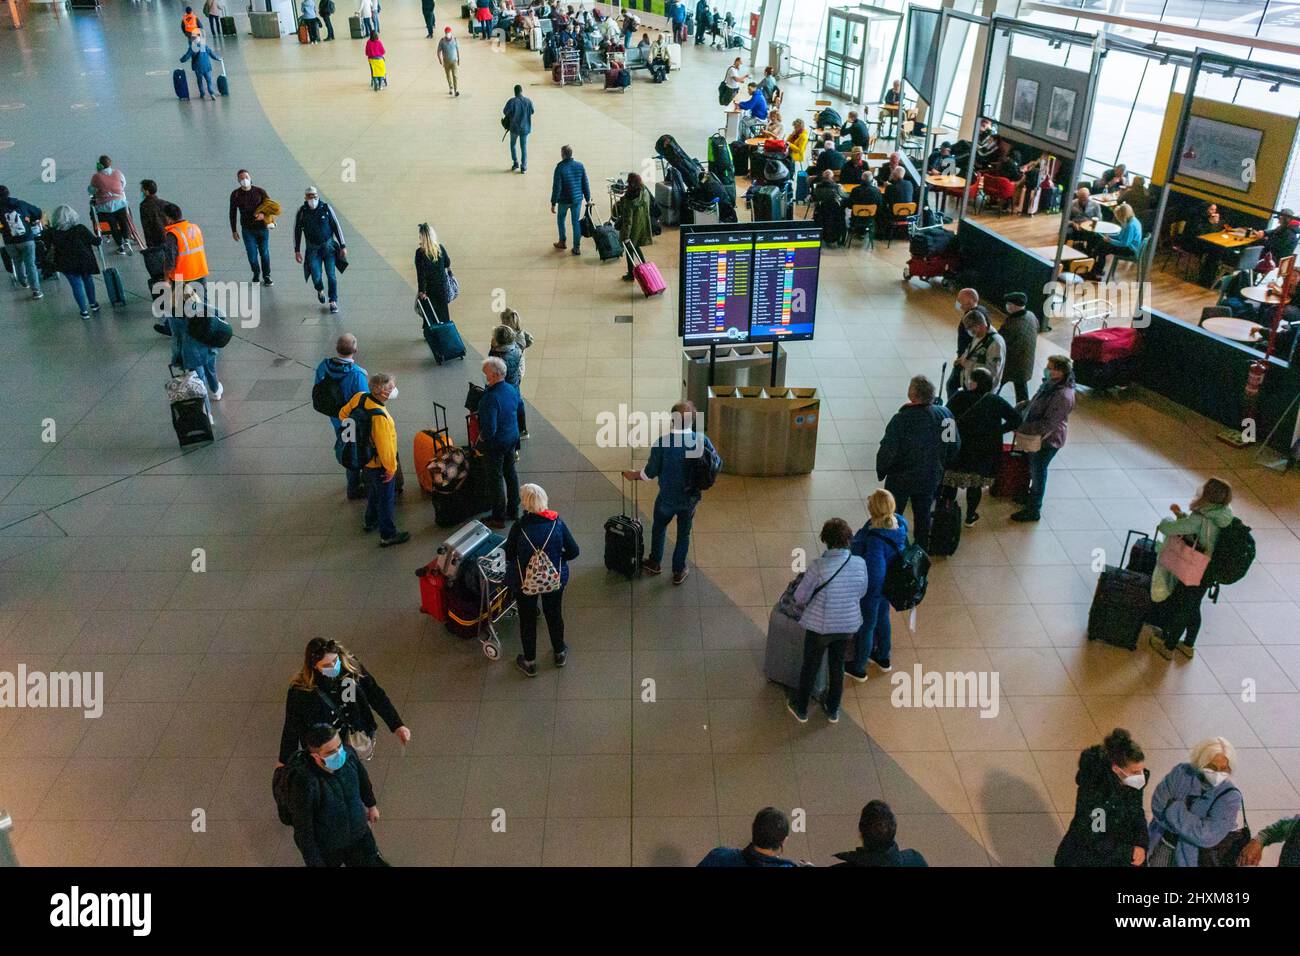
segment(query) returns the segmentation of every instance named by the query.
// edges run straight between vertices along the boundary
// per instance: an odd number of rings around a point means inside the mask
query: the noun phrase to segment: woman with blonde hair
[[[1231,484],[1213,476],[1205,482],[1185,513],[1177,503],[1169,505],[1174,517],[1164,519],[1158,524],[1157,565],[1152,575],[1153,623],[1160,632],[1159,638],[1153,634],[1149,639],[1152,648],[1168,661],[1176,649],[1189,659],[1194,656],[1194,646],[1201,624],[1200,606],[1209,584],[1185,584],[1168,565],[1174,562],[1159,557],[1176,537],[1184,540],[1174,548],[1184,552],[1188,546],[1208,556],[1213,554],[1219,535],[1234,519],[1230,505],[1233,495]]]
[[[1150,832],[1147,865],[1153,867],[1233,866],[1249,839],[1249,832],[1237,830],[1238,815],[1245,813],[1242,793],[1230,779],[1236,768],[1236,750],[1229,741],[1221,737],[1213,737],[1202,741],[1194,747],[1187,762],[1178,764],[1157,785],[1152,795]]]
[[[451,269],[451,261],[445,246],[441,245],[433,228],[427,223],[420,223],[419,228],[419,244],[414,257],[417,282],[418,297],[430,305],[439,323],[450,323],[449,303],[455,297],[452,290],[454,279]]]
[[[568,562],[578,557],[579,547],[563,520],[550,508],[546,491],[538,484],[528,483],[520,487],[521,518],[512,525],[505,542],[506,582],[517,604],[523,652],[516,659],[517,668],[528,677],[536,677],[537,616],[539,603],[546,622],[553,653],[553,663],[558,668],[564,667],[567,660],[568,647],[565,641],[562,605],[563,592],[569,578]]]
[[[769,138],[778,139],[784,139],[785,129],[780,110],[774,107],[770,110],[764,131]]]
[[[890,604],[883,594],[884,579],[889,562],[907,546],[908,526],[905,518],[898,514],[895,499],[891,492],[882,488],[873,492],[868,500],[868,521],[855,533],[851,547],[852,553],[864,559],[867,569],[868,587],[860,602],[862,622],[855,634],[853,660],[845,666],[846,675],[859,682],[868,680],[868,662],[874,662],[883,673],[891,670],[891,632]]]
[[[1129,204],[1122,202],[1115,206],[1113,213],[1116,222],[1121,228],[1115,236],[1103,236],[1094,232],[1090,236],[1089,251],[1097,260],[1089,277],[1095,280],[1103,278],[1107,256],[1114,255],[1123,259],[1136,260],[1142,245],[1142,227],[1132,208]]]
[[[373,713],[378,714],[403,745],[410,743],[411,735],[388,696],[375,679],[345,647],[332,639],[317,637],[310,640],[306,646],[303,666],[290,683],[287,694],[278,766],[283,766],[298,749],[305,748],[306,733],[314,725],[323,723],[336,727],[345,742],[352,746],[360,758],[368,760],[373,753],[377,723]]]
[[[787,140],[790,160],[798,167],[802,167],[806,160],[809,137],[805,122],[802,118],[795,118],[792,123],[791,133]]]

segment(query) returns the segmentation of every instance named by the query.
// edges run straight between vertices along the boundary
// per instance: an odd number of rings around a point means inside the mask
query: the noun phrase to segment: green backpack
[[[1249,527],[1243,524],[1240,518],[1233,518],[1230,524],[1220,531],[1202,579],[1202,584],[1216,586],[1233,584],[1243,579],[1256,556],[1256,544]]]

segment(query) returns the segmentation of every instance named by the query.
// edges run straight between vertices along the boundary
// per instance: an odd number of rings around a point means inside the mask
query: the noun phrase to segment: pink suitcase
[[[656,264],[648,262],[643,257],[638,255],[631,243],[627,241],[625,248],[633,264],[633,276],[646,298],[663,293],[666,289],[666,284]]]

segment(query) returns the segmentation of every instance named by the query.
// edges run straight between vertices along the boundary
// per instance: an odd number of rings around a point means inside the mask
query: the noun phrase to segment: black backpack
[[[224,348],[233,338],[233,328],[215,308],[205,303],[200,313],[187,318],[186,328],[190,337],[202,344],[211,348]]]
[[[347,402],[347,398],[343,395],[341,378],[335,378],[327,373],[322,379],[313,386],[312,393],[312,406],[317,412],[332,418],[337,417],[339,412]]]
[[[709,489],[715,484],[722,465],[722,461],[715,448],[701,437],[703,444],[703,453],[695,457],[687,456],[687,482],[688,492],[699,493]]]
[[[376,412],[364,409],[367,398],[363,397],[343,421],[343,430],[341,434],[340,462],[345,469],[360,471],[375,455],[371,433],[371,419]],[[345,438],[351,430],[352,441]]]
[[[272,790],[279,818],[283,824],[289,826],[293,825],[291,794],[294,780],[301,774],[311,772],[304,762],[309,758],[304,751],[299,750],[291,756],[285,765],[274,770],[272,782]]]
[[[1206,585],[1228,585],[1236,583],[1244,577],[1256,556],[1256,544],[1250,528],[1234,517],[1229,525],[1221,530],[1203,576],[1202,583]]]
[[[931,562],[925,550],[913,542],[901,548],[889,538],[878,535],[895,550],[894,556],[888,561],[882,589],[882,594],[894,609],[900,611],[908,610],[920,604],[926,593]]]

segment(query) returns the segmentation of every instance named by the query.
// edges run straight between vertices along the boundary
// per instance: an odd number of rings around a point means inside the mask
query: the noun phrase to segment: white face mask
[[[319,200],[315,198],[306,199],[306,203],[309,209],[314,209],[318,207]]]
[[[1202,769],[1201,773],[1207,781],[1213,787],[1217,787],[1229,778],[1229,772],[1218,771],[1207,769]]]
[[[1143,773],[1132,774],[1121,778],[1123,785],[1140,790],[1145,786],[1146,778]]]
[[[399,391],[397,387],[393,387],[390,392],[388,398],[389,400],[397,398],[399,394]]]
[[[238,180],[240,187],[246,189],[251,186],[251,178],[245,177]]]
[[[959,313],[963,313],[964,311],[961,301],[954,301],[954,310]]]

